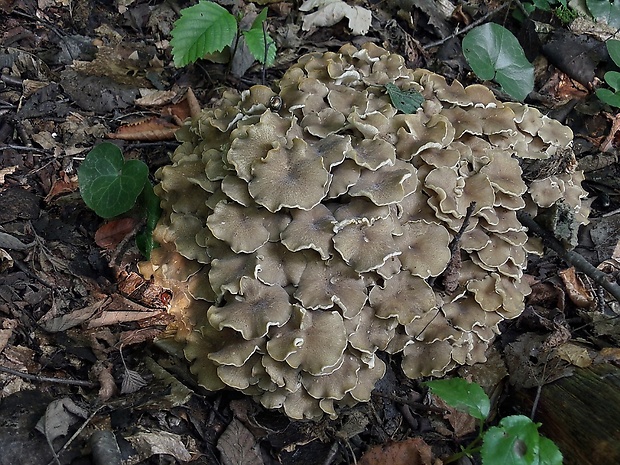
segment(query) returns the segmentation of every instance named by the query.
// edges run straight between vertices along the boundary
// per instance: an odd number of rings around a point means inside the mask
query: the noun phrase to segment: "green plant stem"
[[[230,58],[227,65],[226,74],[227,78],[230,73],[232,68],[233,60],[237,52],[238,47],[241,35],[241,33],[239,25],[239,21],[237,18],[237,30],[234,43],[232,50],[230,54]]]
[[[455,462],[461,458],[465,456],[470,457],[474,454],[479,452],[482,446],[481,443],[483,439],[484,435],[483,426],[484,428],[484,419],[479,421],[478,435],[470,444],[459,452],[452,455],[443,461],[443,465]]]

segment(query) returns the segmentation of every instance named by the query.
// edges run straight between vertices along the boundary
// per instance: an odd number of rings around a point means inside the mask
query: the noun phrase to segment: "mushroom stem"
[[[558,254],[563,260],[588,276],[595,282],[606,290],[620,303],[620,286],[610,281],[611,277],[607,274],[598,269],[591,264],[581,255],[573,251],[566,250],[560,241],[550,232],[543,228],[528,214],[524,212],[517,212],[517,216],[520,222],[532,232],[541,238],[546,246],[550,248]]]

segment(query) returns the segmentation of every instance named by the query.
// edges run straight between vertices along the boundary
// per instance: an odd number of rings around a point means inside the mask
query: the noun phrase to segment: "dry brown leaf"
[[[581,345],[570,342],[567,342],[556,348],[555,353],[562,359],[573,365],[583,368],[590,366],[593,361],[588,349]]]
[[[125,237],[133,231],[138,222],[135,218],[122,218],[118,219],[112,220],[100,227],[95,234],[95,241],[98,246],[105,249],[110,250],[114,249]]]
[[[112,373],[113,365],[106,361],[98,361],[93,366],[91,370],[93,377],[99,382],[100,386],[98,394],[99,398],[103,403],[118,393],[118,389],[114,377]]]
[[[93,319],[88,322],[88,328],[94,328],[102,326],[113,325],[120,323],[131,322],[137,321],[156,316],[158,314],[162,311],[105,311],[98,317]]]
[[[180,126],[165,119],[160,117],[150,117],[139,122],[126,125],[119,127],[116,132],[107,134],[107,137],[113,139],[151,141],[169,140],[174,139],[174,135]]]
[[[447,412],[444,416],[450,424],[456,438],[461,438],[475,431],[477,426],[477,421],[474,417],[463,411],[459,411],[459,410],[446,404],[441,398],[433,395],[433,404]]]
[[[59,437],[66,436],[71,425],[77,422],[79,418],[88,418],[88,412],[76,404],[69,398],[62,398],[51,402],[47,407],[45,414],[39,421],[36,426],[37,430],[45,435],[50,443],[55,439]]]
[[[238,419],[234,418],[228,426],[221,436],[217,444],[217,448],[221,455],[223,465],[264,465],[262,459],[257,452],[258,446],[257,441],[247,428]]]
[[[431,448],[422,438],[414,437],[404,441],[372,446],[362,457],[358,462],[359,465],[440,465],[443,463],[437,458],[433,463],[433,456]]]
[[[2,273],[7,270],[13,267],[14,263],[14,261],[12,257],[7,251],[2,248],[0,248],[0,273]]]
[[[154,455],[162,455],[160,454],[170,455],[180,461],[185,462],[192,460],[192,456],[185,446],[181,436],[163,431],[155,432],[140,432],[132,436],[126,438],[136,450],[141,460],[145,460]]]
[[[53,199],[61,195],[71,193],[77,191],[79,187],[78,180],[77,176],[69,176],[63,172],[61,172],[61,178],[54,180],[52,186],[49,191],[44,200],[47,203],[51,202]]]
[[[132,393],[136,392],[148,384],[146,380],[136,371],[129,369],[125,366],[121,388],[121,394],[125,394]]]
[[[588,290],[579,276],[578,276],[574,267],[573,267],[560,271],[559,273],[565,286],[568,296],[575,305],[582,308],[589,308],[594,304],[595,299],[589,289]]]
[[[607,347],[609,348],[604,348],[600,350],[598,357],[605,361],[610,362],[616,362],[620,361],[620,348],[612,347]]]
[[[17,169],[19,167],[16,165],[12,166],[0,169],[0,185],[4,184],[5,182],[5,176],[13,174]]]
[[[105,305],[109,303],[108,299],[102,299],[93,304],[73,311],[68,314],[49,318],[47,314],[38,322],[45,331],[52,332],[61,332],[76,326],[78,326],[88,320],[100,310]]]
[[[147,107],[154,107],[166,105],[171,103],[177,96],[177,92],[170,90],[165,91],[161,90],[147,89],[141,90],[141,94],[145,94],[141,97],[136,99],[135,102],[136,105]]]

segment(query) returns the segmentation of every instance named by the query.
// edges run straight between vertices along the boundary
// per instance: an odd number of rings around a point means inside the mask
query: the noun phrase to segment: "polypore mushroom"
[[[157,171],[163,216],[153,235],[161,245],[141,270],[174,293],[170,310],[177,319],[173,327],[200,384],[211,390],[232,388],[253,396],[266,408],[280,408],[293,419],[337,415],[339,407],[369,400],[374,385],[387,370],[378,353],[384,351],[399,357],[406,376],[441,376],[456,365],[480,363],[502,320],[519,316],[530,288],[522,279],[527,252],[541,253],[540,242],[529,238],[516,213],[525,209],[532,214],[561,207],[578,222],[585,223],[588,210],[581,205],[584,192],[570,152],[571,130],[527,105],[499,102],[490,90],[480,84],[467,87],[426,70],[409,70],[402,58],[370,43],[360,49],[348,44],[337,52],[313,53],[300,58],[272,89],[260,85],[238,94],[226,92],[216,109],[207,109],[177,133],[182,143],[172,157],[172,164]],[[415,114],[400,113],[386,93],[385,84],[418,93],[425,99]],[[548,158],[566,158],[553,173],[541,169]],[[275,97],[283,104],[269,105]]]

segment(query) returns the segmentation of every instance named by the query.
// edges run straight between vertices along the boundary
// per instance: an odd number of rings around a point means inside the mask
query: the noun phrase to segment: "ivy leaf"
[[[620,67],[620,40],[612,39],[606,40],[606,46],[610,56],[616,65]]]
[[[620,73],[615,71],[609,71],[605,73],[604,78],[605,82],[610,86],[616,91],[620,91]]]
[[[414,90],[410,90],[404,91],[392,83],[384,84],[393,106],[397,109],[406,114],[413,114],[419,109],[424,101],[424,97],[418,92]]]
[[[525,56],[524,52],[517,39],[510,31],[495,23],[487,23],[472,29],[463,39],[462,44],[463,53],[467,61],[476,75],[483,80],[495,80],[507,94],[518,100],[524,100],[534,87],[534,69]]]
[[[267,8],[264,8],[261,12],[255,19],[250,29],[246,31],[242,31],[247,46],[254,58],[261,63],[265,63],[267,66],[271,66],[275,60],[276,52],[275,42],[263,29],[263,25],[267,17]],[[265,62],[265,53],[266,43],[268,44],[267,51],[267,59]]]
[[[110,218],[126,212],[134,206],[148,179],[148,167],[141,160],[124,160],[121,150],[114,144],[106,142],[98,145],[90,151],[78,170],[78,180],[82,197],[87,206],[93,210],[102,218]]]
[[[602,20],[610,26],[616,28],[620,28],[620,1],[608,0],[586,0],[586,6],[594,18],[598,21]]]
[[[442,399],[447,404],[459,410],[466,412],[475,418],[482,420],[486,419],[490,410],[490,400],[484,391],[478,384],[468,382],[461,378],[454,378],[450,379],[445,379],[429,381],[424,383],[434,394]]]
[[[237,29],[237,22],[234,16],[221,6],[212,2],[201,0],[197,5],[181,10],[181,17],[176,21],[171,34],[173,38],[170,42],[175,65],[181,67],[194,62],[206,54],[221,51],[234,40]]]
[[[500,421],[499,426],[490,428],[484,435],[482,447],[480,451],[483,465],[501,464],[506,465],[525,465],[540,464],[540,436],[538,432],[538,424],[531,421],[528,417],[521,415],[512,415],[504,418]]]
[[[597,89],[596,94],[599,99],[604,102],[611,106],[620,108],[620,93],[615,93],[608,89]]]

